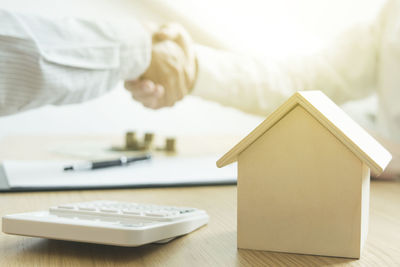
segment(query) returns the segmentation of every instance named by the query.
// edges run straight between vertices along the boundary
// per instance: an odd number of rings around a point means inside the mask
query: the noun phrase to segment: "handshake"
[[[197,74],[197,62],[193,42],[188,34],[180,24],[169,24],[158,29],[152,36],[152,57],[150,65],[144,74],[137,80],[125,82],[125,87],[131,94],[134,99],[140,102],[146,107],[154,109],[158,109],[163,107],[172,106],[190,92],[194,85]]]

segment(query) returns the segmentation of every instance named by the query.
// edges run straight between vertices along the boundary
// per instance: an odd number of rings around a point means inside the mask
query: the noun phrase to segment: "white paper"
[[[154,158],[148,161],[144,161],[136,162],[127,166],[121,166],[94,170],[80,171],[63,171],[64,167],[79,162],[63,161],[4,161],[3,164],[10,188],[44,188],[83,187],[124,186],[143,186],[201,184],[226,183],[236,182],[236,163],[220,169],[216,167],[216,163],[217,157],[211,156],[208,157],[164,157]]]

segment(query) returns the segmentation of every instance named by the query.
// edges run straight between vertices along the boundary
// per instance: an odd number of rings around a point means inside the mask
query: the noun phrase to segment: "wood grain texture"
[[[41,239],[8,235],[0,232],[0,266],[295,266],[348,266],[400,266],[400,181],[372,181],[371,186],[370,224],[368,238],[360,260],[281,253],[241,250],[236,249],[236,186],[230,186],[168,188],[71,191],[23,193],[0,193],[0,217],[5,214],[46,209],[50,206],[62,203],[107,199],[125,201],[133,201],[175,205],[186,205],[204,209],[210,214],[210,224],[190,234],[163,245],[151,245],[135,248],[127,248]],[[61,140],[74,141],[94,140],[107,143],[117,139],[106,137],[94,137],[68,138],[59,137],[15,138],[7,139],[0,143],[0,158],[47,158],[49,154],[45,145],[57,143]],[[209,142],[213,142],[209,149],[216,151],[216,147],[221,146],[220,153],[240,139],[217,138],[213,139],[202,137]],[[188,142],[187,149],[197,148],[199,142]],[[202,142],[202,151],[207,150]]]

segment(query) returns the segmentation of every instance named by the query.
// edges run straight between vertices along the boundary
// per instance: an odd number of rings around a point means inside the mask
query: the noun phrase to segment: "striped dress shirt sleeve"
[[[137,21],[131,20],[109,22],[68,18],[60,18],[54,19],[32,15],[21,14],[5,10],[0,10],[0,115],[7,115],[49,104],[58,105],[77,103],[94,98],[110,90],[121,80],[133,80],[140,76],[148,67],[151,57],[151,37]]]

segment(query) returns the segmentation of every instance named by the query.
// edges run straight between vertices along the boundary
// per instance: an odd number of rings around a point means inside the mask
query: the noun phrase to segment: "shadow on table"
[[[33,238],[29,244],[25,243],[23,253],[40,258],[57,259],[78,259],[83,262],[110,262],[116,264],[120,263],[120,264],[137,261],[140,262],[146,258],[151,257],[151,254],[155,253],[163,248],[164,244],[151,244],[138,247],[122,247],[106,245],[57,240],[39,239]],[[20,253],[18,256],[22,256]]]
[[[276,252],[258,251],[241,249],[237,249],[237,255],[238,261],[242,265],[249,265],[250,263],[258,265],[262,263],[268,266],[324,266],[337,265],[341,266],[347,264],[355,263],[358,259],[354,259],[331,257],[297,254]]]
[[[192,262],[191,266],[200,266],[207,263],[213,262],[217,265],[236,266],[320,266],[341,265],[358,263],[356,259],[317,256],[239,249],[236,248],[236,232],[231,231],[227,231],[216,234],[208,234],[199,239],[195,238],[179,237],[174,241],[164,244],[151,244],[138,247],[119,247],[115,246],[34,238],[25,238],[12,244],[11,241],[8,245],[20,248],[19,252],[13,255],[20,261],[31,259],[37,263],[38,260],[43,263],[47,261],[47,265],[60,264],[62,265],[67,262],[72,263],[77,260],[79,263],[92,265],[97,263],[101,263],[137,265],[157,265],[157,263],[162,263],[173,266],[178,266],[183,263],[188,264]],[[201,247],[198,242],[203,243],[201,257],[197,250]]]
[[[204,236],[200,242],[207,244],[209,244],[210,249],[205,254],[210,257],[214,256],[213,260],[219,262],[218,266],[297,266],[328,266],[335,265],[340,266],[348,264],[357,264],[359,263],[357,259],[342,258],[337,257],[319,256],[299,254],[251,250],[243,249],[237,249],[236,241],[237,239],[237,233],[233,230],[226,230]]]
[[[325,266],[336,265],[340,266],[348,264],[357,263],[358,259],[341,258],[337,257],[317,256],[311,255],[276,252],[262,251],[242,249],[237,249],[236,242],[237,238],[236,231],[226,231],[215,235],[209,236],[208,235],[207,242],[211,244],[225,240],[225,244],[220,244],[220,250],[218,253],[221,258],[225,254],[230,254],[225,256],[225,262],[228,262],[236,266]]]

